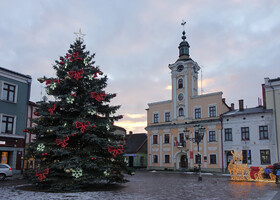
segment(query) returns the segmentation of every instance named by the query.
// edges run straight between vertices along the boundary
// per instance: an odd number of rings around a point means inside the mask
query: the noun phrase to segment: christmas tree
[[[107,76],[103,75],[98,66],[94,66],[93,60],[95,55],[85,50],[85,46],[81,37],[78,37],[65,56],[60,57],[54,66],[57,77],[51,78],[44,77],[37,79],[42,83],[46,83],[46,91],[48,95],[52,95],[56,100],[40,103],[39,107],[34,114],[40,116],[33,121],[37,126],[28,130],[31,134],[36,134],[36,139],[29,146],[27,150],[27,158],[35,158],[36,163],[35,169],[28,171],[28,179],[37,187],[44,190],[53,191],[78,191],[88,186],[109,183],[123,183],[127,181],[124,177],[124,172],[128,172],[127,165],[123,156],[124,146],[125,142],[123,136],[113,134],[114,128],[114,121],[121,119],[122,115],[115,115],[120,106],[110,106],[109,101],[116,96],[116,94],[106,93],[104,89],[107,87]]]

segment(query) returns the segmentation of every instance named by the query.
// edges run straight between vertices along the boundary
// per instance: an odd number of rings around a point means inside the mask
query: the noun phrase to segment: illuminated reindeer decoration
[[[247,164],[240,164],[240,162],[242,163],[243,158],[241,153],[241,156],[235,149],[234,152],[231,151],[233,158],[230,162],[228,166],[228,168],[231,178],[231,180],[240,181],[250,181],[252,180],[250,176],[250,170],[247,165]]]
[[[242,163],[243,158],[242,154],[240,155],[235,149],[234,152],[232,150],[231,153],[233,155],[233,159],[230,162],[228,166],[228,168],[231,178],[231,180],[236,181],[249,181],[268,182],[275,182],[276,178],[276,176],[272,173],[269,174],[270,179],[264,179],[264,171],[262,167],[251,167],[253,168],[257,168],[258,172],[256,173],[255,174],[253,170],[252,173],[252,177],[254,178],[251,178],[250,174],[250,170],[247,164],[239,164]]]

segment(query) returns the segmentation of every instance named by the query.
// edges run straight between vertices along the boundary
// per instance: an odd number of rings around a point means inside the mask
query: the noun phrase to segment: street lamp
[[[187,135],[186,134],[186,139],[192,141],[192,142],[197,144],[198,147],[197,160],[199,167],[199,174],[198,181],[202,181],[201,172],[201,155],[199,149],[199,144],[203,139],[205,131],[205,128],[201,125],[197,125],[199,124],[195,125],[194,126],[195,134],[195,138],[191,138]],[[184,132],[188,133],[189,131],[186,127],[184,131]]]

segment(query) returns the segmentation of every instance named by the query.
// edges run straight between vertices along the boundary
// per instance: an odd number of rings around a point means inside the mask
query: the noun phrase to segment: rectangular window
[[[14,102],[15,102],[15,97],[16,87],[13,85],[6,83],[4,83],[3,90],[3,100]]]
[[[157,142],[158,138],[158,135],[153,135],[153,144],[158,144],[158,140]]]
[[[153,163],[158,163],[158,155],[153,155]]]
[[[243,159],[242,163],[245,164],[251,164],[251,150],[242,150],[242,155]]]
[[[201,108],[195,108],[195,119],[200,119],[201,117]]]
[[[214,131],[209,131],[209,142],[217,141],[216,140],[216,132]]]
[[[165,122],[170,122],[170,112],[166,112],[165,115]]]
[[[217,155],[213,154],[211,155],[210,156],[210,164],[217,164],[216,161],[216,156]]]
[[[177,146],[181,146],[185,147],[186,146],[184,138],[184,133],[180,133],[179,136],[179,145]]]
[[[260,140],[263,140],[268,139],[268,126],[259,126],[259,136]]]
[[[165,155],[165,163],[170,163],[170,156],[169,155]]]
[[[225,141],[232,141],[232,128],[226,128],[225,131]]]
[[[270,150],[260,150],[260,154],[261,164],[264,165],[271,164],[270,155]]]
[[[159,121],[159,115],[160,114],[156,113],[154,115],[154,123],[158,123]]]
[[[241,130],[241,140],[246,141],[246,140],[250,140],[249,133],[249,127],[242,127]]]
[[[11,134],[13,133],[14,121],[14,117],[7,116],[3,115],[2,120],[1,129],[1,133],[6,133]]]
[[[170,139],[169,134],[165,134],[164,137],[164,142],[165,144],[169,144],[170,143]]]
[[[209,117],[216,117],[216,106],[210,106],[209,109]]]

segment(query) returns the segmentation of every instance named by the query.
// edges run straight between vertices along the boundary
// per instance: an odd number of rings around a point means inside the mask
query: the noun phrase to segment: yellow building
[[[222,145],[221,124],[220,115],[230,110],[222,96],[223,92],[218,92],[198,95],[198,73],[200,69],[198,63],[191,59],[189,55],[189,45],[186,40],[185,31],[183,31],[182,41],[179,46],[179,58],[175,63],[168,66],[171,71],[172,93],[172,100],[149,103],[147,111],[147,125],[146,129],[148,133],[148,169],[165,169],[184,170],[191,169],[198,166],[198,145],[191,140],[195,138],[195,127],[202,126],[206,129],[203,140],[199,144],[199,151],[201,155],[201,166],[202,170],[215,171],[219,171],[223,168],[222,163]]]

